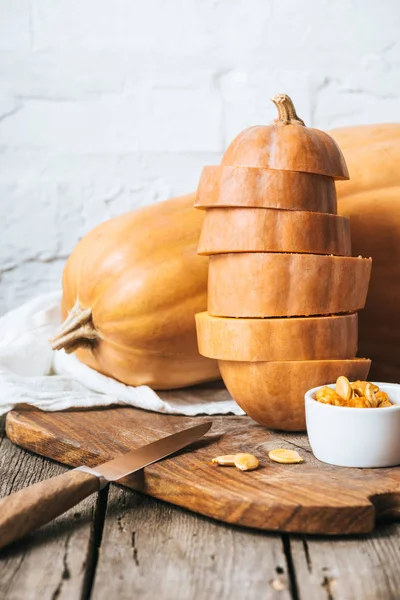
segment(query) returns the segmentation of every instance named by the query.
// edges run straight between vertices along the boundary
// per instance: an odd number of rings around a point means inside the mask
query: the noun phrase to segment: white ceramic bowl
[[[394,406],[383,408],[351,408],[328,405],[315,401],[315,393],[321,386],[309,390],[305,395],[305,406],[307,431],[312,451],[318,460],[335,465],[349,467],[369,468],[395,466],[400,464],[400,384],[376,382],[380,389],[386,392]],[[328,387],[335,388],[335,384],[330,383]]]

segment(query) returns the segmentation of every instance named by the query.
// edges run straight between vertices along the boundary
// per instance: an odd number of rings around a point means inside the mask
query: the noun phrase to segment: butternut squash
[[[212,208],[207,211],[201,232],[197,253],[205,255],[235,252],[278,252],[328,254],[347,256],[351,255],[350,226],[348,219],[334,215],[301,211],[294,211],[275,209],[251,208]]]
[[[155,389],[176,388],[219,378],[218,364],[214,361],[203,357],[198,353],[194,314],[206,308],[208,258],[196,256],[197,241],[204,214],[193,209],[194,195],[188,195],[144,208],[110,220],[95,228],[80,241],[68,260],[64,271],[62,310],[65,321],[53,341],[53,349],[75,352],[81,361],[91,367],[126,384],[137,386],[147,384]]]
[[[200,353],[206,357],[231,361],[280,361],[326,359],[341,359],[354,358],[357,351],[357,313],[338,316],[300,318],[247,319],[214,317],[205,312],[196,315],[196,319],[199,349]]]
[[[304,254],[244,253],[210,255],[209,274],[208,310],[212,316],[246,317],[303,316],[322,315],[351,312],[363,308],[366,298],[371,269],[371,259]]]
[[[336,216],[336,201],[333,179],[348,179],[348,171],[342,153],[333,138],[323,132],[305,127],[287,95],[274,97],[278,110],[278,119],[270,126],[249,128],[238,135],[225,153],[220,167],[205,167],[200,180],[196,202],[196,207],[208,209],[199,243],[199,253],[210,255],[208,312],[196,316],[200,353],[217,359],[225,384],[239,405],[256,421],[271,428],[297,431],[305,428],[304,393],[312,387],[334,381],[341,375],[353,378],[367,378],[370,360],[354,358],[357,348],[357,310],[364,306],[371,272],[371,259],[350,258],[349,222]]]
[[[399,308],[400,288],[400,124],[378,124],[365,126],[348,127],[332,131],[331,134],[341,146],[349,166],[351,177],[350,182],[338,182],[338,209],[341,214],[350,217],[351,233],[354,252],[373,257],[373,266],[368,297],[365,308],[360,314],[359,345],[361,354],[372,357],[371,379],[379,381],[400,382],[400,312]]]
[[[351,360],[326,360],[267,362],[261,362],[219,361],[220,372],[229,391],[243,410],[257,422],[269,428],[290,431],[301,431],[306,429],[305,419],[304,396],[306,391],[314,387],[335,382],[339,376],[344,375],[351,381],[367,379],[371,360],[365,359],[355,359]]]
[[[241,132],[232,142],[225,153],[221,165],[226,166],[245,166],[294,171],[318,174],[339,179],[349,179],[348,170],[342,153],[335,141],[326,133],[317,129],[305,127],[304,123],[297,115],[292,101],[285,93],[272,98],[278,110],[278,117],[272,125],[251,127]]]
[[[205,166],[202,172],[197,190],[195,206],[200,209],[230,207],[266,208],[320,212],[335,214],[337,210],[336,192],[334,178],[325,176],[291,171],[282,171],[265,168],[242,166]]]
[[[400,123],[385,123],[380,124],[353,126],[335,129],[329,132],[341,147],[349,167],[351,178],[350,182],[337,182],[337,189],[339,197],[343,199],[362,192],[373,191],[381,191],[394,187],[398,188],[400,184],[399,171],[398,166],[400,162]]]

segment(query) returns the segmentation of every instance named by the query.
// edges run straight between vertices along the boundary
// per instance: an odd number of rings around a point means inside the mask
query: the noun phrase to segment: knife
[[[0,549],[30,532],[49,522],[75,505],[88,496],[104,488],[108,483],[116,481],[180,450],[202,437],[210,428],[213,423],[207,422],[173,434],[117,457],[94,468],[82,466],[55,477],[35,484],[12,494],[0,500]]]

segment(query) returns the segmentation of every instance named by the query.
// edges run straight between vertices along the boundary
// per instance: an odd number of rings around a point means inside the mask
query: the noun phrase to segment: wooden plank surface
[[[110,573],[115,574],[113,586],[114,597],[123,600],[135,598],[142,600],[153,600],[158,597],[164,600],[185,600],[189,599],[248,600],[272,599],[289,600],[292,596],[290,590],[290,581],[282,539],[278,534],[267,534],[245,529],[235,529],[224,524],[215,522],[130,491],[114,487],[110,490],[101,551],[95,579],[93,596],[94,600],[110,600]]]
[[[14,410],[7,416],[7,433],[13,441],[28,449],[72,466],[84,464],[95,466],[113,457],[190,426],[212,420],[213,426],[208,434],[188,450],[147,467],[144,471],[122,479],[123,484],[152,496],[228,523],[272,531],[338,535],[370,532],[374,528],[376,515],[396,507],[400,510],[400,467],[376,469],[352,469],[328,465],[317,460],[312,453],[306,435],[270,431],[257,424],[248,417],[187,417],[157,414],[137,409],[119,407],[101,410],[48,413],[30,410]],[[214,456],[247,452],[257,455],[261,466],[255,471],[245,473],[233,468],[222,468],[210,463]],[[296,449],[300,446],[304,463],[284,465],[270,461],[267,454],[271,449],[283,447]],[[380,501],[372,503],[370,498],[378,495]]]
[[[396,523],[383,526],[373,534],[361,537],[326,539],[328,538],[291,537],[290,547],[296,578],[299,600],[400,600],[400,525]]]
[[[398,600],[400,587],[400,524],[382,525],[373,535],[345,538],[319,538],[270,534],[221,524],[117,486],[112,486],[109,493],[104,530],[101,537],[103,514],[98,505],[96,522],[92,518],[97,498],[90,499],[26,539],[0,553],[0,600],[109,600],[114,598],[146,600],[150,598],[208,600],[212,598],[257,600],[261,598],[290,600]],[[0,497],[37,480],[63,472],[64,468],[13,446],[5,437],[0,425]],[[96,547],[101,542],[97,565]]]
[[[52,523],[33,534],[3,550],[0,555],[0,600],[72,600],[85,597],[85,589],[91,585],[91,574],[92,563],[95,559],[94,520],[96,497],[91,497],[57,519]],[[5,437],[4,422],[0,422],[0,497],[43,479],[57,475],[65,471],[64,467],[38,456],[33,455],[15,446]]]

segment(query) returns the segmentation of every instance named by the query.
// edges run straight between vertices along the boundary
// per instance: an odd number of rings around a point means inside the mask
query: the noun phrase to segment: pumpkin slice
[[[205,312],[196,315],[197,333],[200,354],[209,358],[239,361],[269,361],[292,360],[333,359],[355,358],[357,350],[357,340],[358,330],[356,313],[340,316],[300,318],[248,319],[241,319],[214,317]]]
[[[257,422],[269,428],[290,431],[301,431],[306,429],[304,393],[312,388],[334,382],[339,376],[344,375],[350,380],[366,379],[370,366],[370,359],[354,359],[352,360],[321,360],[303,361],[257,362],[219,361],[220,372],[227,387],[232,396],[245,412]]]
[[[236,252],[280,252],[326,254],[349,256],[351,252],[350,223],[348,219],[334,215],[301,211],[295,211],[255,208],[214,208],[207,211],[199,241],[198,253],[202,255]]]
[[[208,294],[208,311],[212,316],[239,317],[306,316],[353,312],[364,307],[371,270],[372,259],[305,254],[255,253],[230,253],[210,256]]]
[[[241,132],[233,141],[226,151],[222,161],[223,166],[231,165],[258,167],[319,174],[339,179],[348,179],[349,175],[342,152],[332,137],[320,130],[306,127],[304,123],[297,115],[292,101],[285,93],[272,98],[278,109],[278,118],[270,126],[259,126],[251,127]]]
[[[291,210],[311,211],[336,214],[337,210],[336,192],[334,178],[319,175],[290,171],[282,171],[265,168],[238,166],[205,166],[203,170],[200,179],[196,196],[195,207],[205,209],[213,207],[236,207],[273,208]]]

